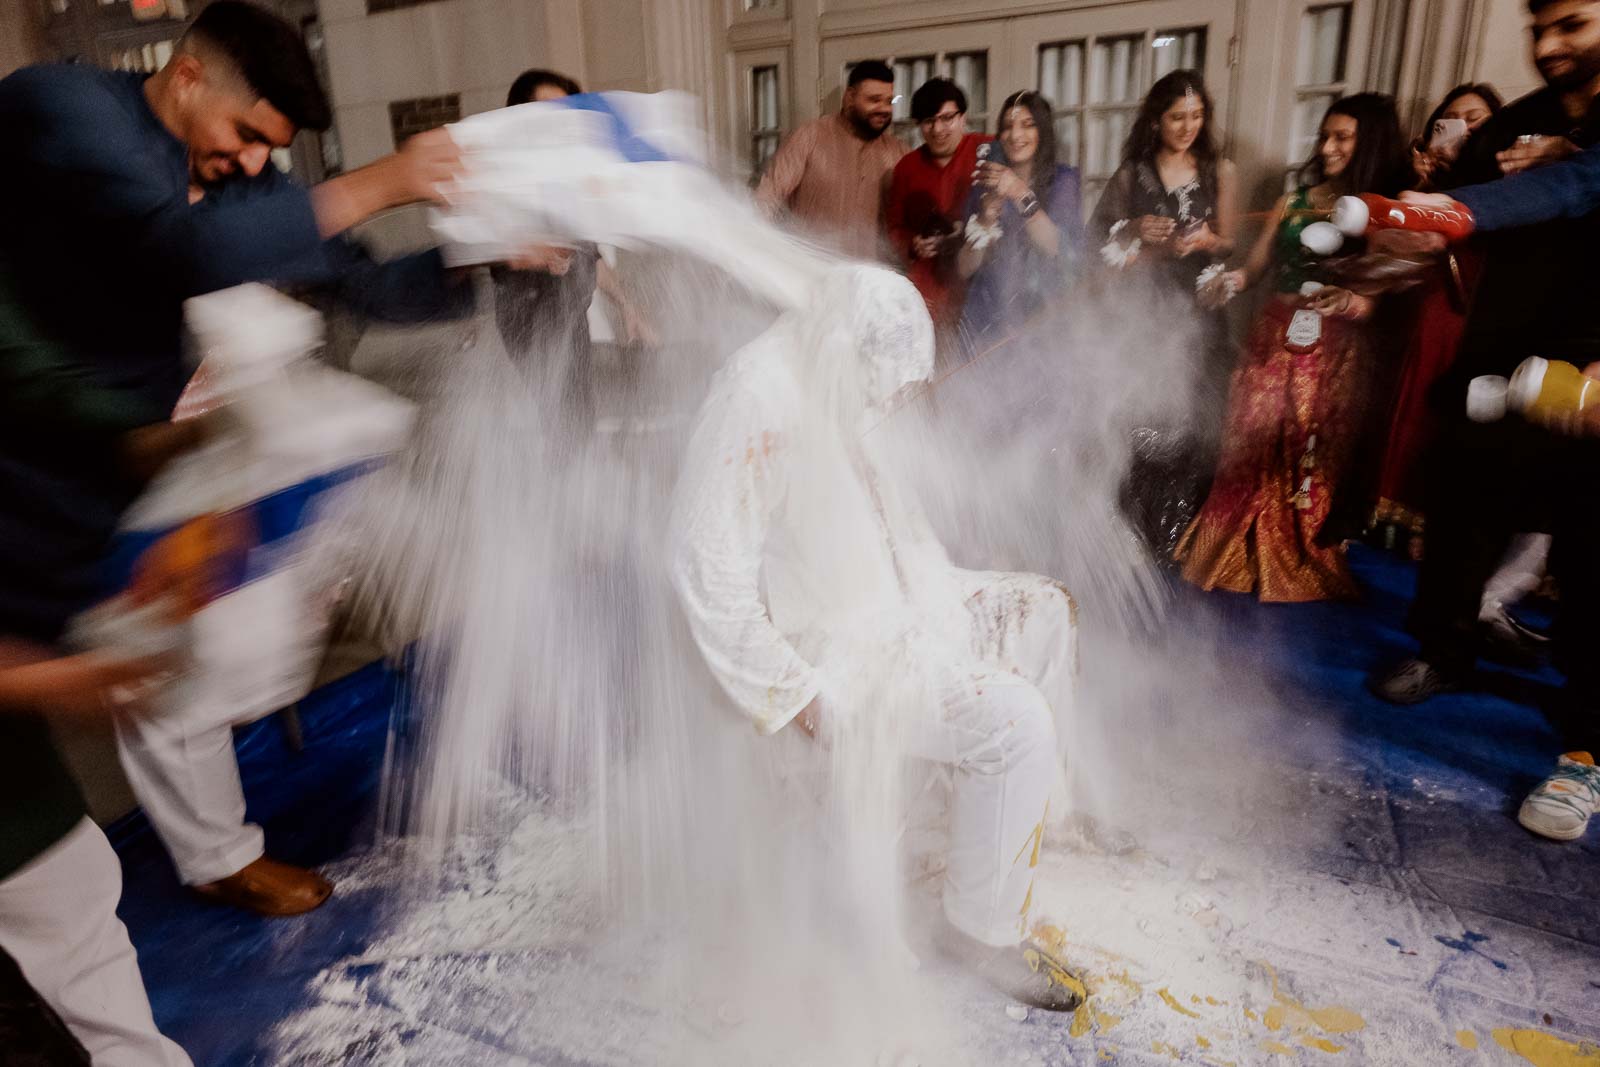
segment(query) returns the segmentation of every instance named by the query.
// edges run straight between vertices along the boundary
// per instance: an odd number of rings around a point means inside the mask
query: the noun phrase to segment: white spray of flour
[[[789,731],[759,739],[710,680],[665,577],[668,517],[689,421],[713,372],[785,309],[765,302],[786,286],[750,283],[770,253],[783,271],[815,271],[821,260],[758,223],[745,205],[723,220],[739,237],[709,259],[743,266],[730,277],[682,249],[634,260],[631,275],[669,342],[637,366],[631,392],[601,402],[623,433],[575,436],[562,412],[563,359],[536,352],[512,366],[485,312],[417,386],[430,396],[413,450],[372,485],[349,521],[369,550],[359,587],[396,642],[418,636],[415,697],[393,731],[385,825],[417,838],[414,847],[386,846],[344,876],[399,888],[387,938],[319,978],[315,1005],[273,1035],[284,1062],[784,1064],[976,1064],[995,1046],[1048,1061],[1061,1027],[1017,1035],[999,997],[933,961],[918,933],[938,885],[938,830],[902,833],[911,797],[937,812],[943,795],[919,770],[905,776],[891,743],[818,747]],[[919,495],[954,560],[965,567],[1035,571],[1062,579],[1082,603],[1084,697],[1060,733],[1077,804],[1097,825],[1062,819],[1054,840],[1124,828],[1153,840],[1207,824],[1209,803],[1250,773],[1251,736],[1271,701],[1215,666],[1205,634],[1165,647],[1150,638],[1166,606],[1166,587],[1116,509],[1134,425],[1186,418],[1195,333],[1180,321],[1084,302],[1061,309],[1027,338],[984,357],[868,430],[904,492]],[[1180,902],[1189,871],[1163,873],[1147,860],[1047,863],[1040,909],[1068,931],[1068,954],[1119,951],[1135,906],[1186,922],[1209,909]],[[1150,977],[1212,988],[1260,981],[1206,930],[1197,947],[1156,956]],[[1177,714],[1183,700],[1231,712],[1222,727]]]

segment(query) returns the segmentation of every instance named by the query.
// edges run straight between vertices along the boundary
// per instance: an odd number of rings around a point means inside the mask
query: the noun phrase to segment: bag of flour
[[[264,285],[248,285],[191,299],[185,306],[185,318],[202,351],[202,384],[208,395],[186,405],[208,421],[204,444],[168,464],[125,515],[113,547],[111,575],[122,592],[80,617],[73,629],[76,644],[134,654],[173,653],[183,660],[181,678],[162,701],[203,705],[207,718],[242,723],[303,697],[316,671],[338,583],[337,552],[317,520],[330,495],[365,475],[404,444],[413,423],[413,407],[373,384],[322,365],[310,358],[323,339],[320,314]]]

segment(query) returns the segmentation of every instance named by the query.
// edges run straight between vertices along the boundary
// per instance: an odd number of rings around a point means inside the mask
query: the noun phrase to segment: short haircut
[[[913,94],[910,107],[912,118],[919,123],[935,117],[946,103],[955,103],[958,113],[966,113],[968,106],[966,95],[956,83],[949,78],[935,77],[926,82]]]
[[[185,35],[184,44],[212,50],[230,60],[248,88],[284,115],[296,128],[323,132],[331,126],[331,109],[313,61],[300,33],[289,23],[269,11],[243,0],[216,0],[203,10]]]
[[[880,60],[865,60],[854,65],[847,80],[847,87],[854,88],[862,82],[870,80],[885,82],[892,85],[894,81],[894,73],[888,65]]]
[[[508,92],[506,106],[515,106],[533,101],[537,90],[544,86],[553,86],[570,96],[582,94],[582,90],[578,83],[569,77],[553,71],[541,69],[530,69],[517,77]]]

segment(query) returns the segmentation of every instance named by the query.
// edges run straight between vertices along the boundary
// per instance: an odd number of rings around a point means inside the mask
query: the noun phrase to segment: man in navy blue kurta
[[[1517,173],[1495,181],[1455,189],[1448,193],[1419,199],[1446,204],[1453,199],[1465,204],[1474,215],[1475,228],[1480,233],[1533,225],[1564,219],[1580,219],[1600,209],[1600,145],[1586,149],[1564,161]]]
[[[377,266],[338,234],[379,210],[431,198],[459,165],[453,144],[443,131],[418,135],[394,155],[307,191],[271,167],[270,152],[289,144],[299,129],[327,129],[331,114],[302,41],[292,27],[261,9],[235,0],[219,0],[204,11],[161,71],[150,77],[69,65],[28,68],[0,81],[0,141],[8,149],[0,189],[9,210],[0,232],[0,263],[31,323],[75,363],[83,387],[122,397],[128,409],[147,413],[158,439],[190,372],[182,354],[182,302],[190,296],[254,280],[325,286],[369,314],[410,321],[458,311],[469,297],[452,285],[436,252]],[[68,620],[99,596],[102,559],[118,517],[140,489],[114,436],[42,432],[37,425],[8,419],[0,429],[0,633],[53,642]],[[322,878],[260,857],[231,851],[224,867],[189,881],[226,891],[226,900],[269,913],[287,914],[320,904],[330,890]],[[70,380],[42,360],[8,366],[5,381],[53,372],[52,390]]]

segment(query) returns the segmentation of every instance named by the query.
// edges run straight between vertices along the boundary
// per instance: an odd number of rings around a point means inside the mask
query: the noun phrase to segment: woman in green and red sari
[[[1404,145],[1392,98],[1365,92],[1333,103],[1321,122],[1317,152],[1302,172],[1302,185],[1277,203],[1271,220],[1243,269],[1222,273],[1208,283],[1205,296],[1218,303],[1266,278],[1274,289],[1257,318],[1232,384],[1221,455],[1209,498],[1174,552],[1186,580],[1202,588],[1256,593],[1262,601],[1292,602],[1355,596],[1356,590],[1340,545],[1325,543],[1322,534],[1365,427],[1365,403],[1372,366],[1364,322],[1371,316],[1375,300],[1323,282],[1320,257],[1302,243],[1301,234],[1310,223],[1326,218],[1339,196],[1365,192],[1394,193],[1401,177]]]

